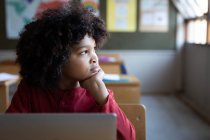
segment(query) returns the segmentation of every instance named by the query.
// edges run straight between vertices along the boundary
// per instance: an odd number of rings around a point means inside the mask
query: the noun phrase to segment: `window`
[[[208,11],[208,0],[195,0],[195,2],[199,7],[203,14],[207,13]]]
[[[207,42],[207,20],[205,19],[197,19],[195,20],[189,20],[187,24],[187,43],[202,44],[206,44]]]
[[[201,17],[208,12],[208,0],[172,0],[172,1],[176,7],[185,19],[190,19],[194,18]]]
[[[177,9],[183,17],[185,20],[187,24],[186,25],[186,37],[185,39],[187,43],[194,44],[207,44],[207,38],[210,45],[210,20],[208,20],[208,0],[172,0],[172,1]]]

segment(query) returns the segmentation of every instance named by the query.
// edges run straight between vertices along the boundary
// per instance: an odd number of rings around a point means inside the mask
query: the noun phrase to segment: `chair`
[[[136,131],[136,140],[146,140],[146,131],[145,114],[145,106],[141,104],[119,104],[120,107],[124,112],[128,118],[134,126]]]

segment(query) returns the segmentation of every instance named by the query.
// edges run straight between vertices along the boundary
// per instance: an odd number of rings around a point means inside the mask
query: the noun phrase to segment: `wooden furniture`
[[[0,112],[5,112],[8,107],[10,103],[9,96],[9,89],[10,85],[14,84],[18,84],[19,80],[19,78],[16,79],[8,80],[1,82],[0,83]]]
[[[11,60],[8,60],[0,62],[0,72],[3,72],[13,74],[18,74],[20,69],[19,65],[15,63],[16,62]]]
[[[9,98],[9,89],[10,85],[17,84],[18,84],[19,80],[19,78],[16,79],[8,80],[0,82],[0,112],[4,112],[6,110],[10,103]],[[9,60],[4,61],[0,62],[0,73],[6,73],[18,75],[19,71],[19,65],[16,64],[15,61]]]
[[[140,104],[119,104],[120,107],[123,111],[134,126],[136,131],[136,140],[146,140],[146,124],[145,109],[144,105]]]
[[[121,71],[121,65],[123,64],[123,60],[121,58],[119,54],[100,54],[98,55],[99,59],[99,63],[104,72],[108,74],[119,74],[123,73]],[[108,57],[106,58],[112,60],[110,61],[101,61],[100,57],[101,58],[103,57]]]
[[[123,79],[127,79],[127,82],[105,82],[106,85],[108,89],[112,90],[114,93],[115,100],[120,104],[127,103],[139,104],[140,102],[140,81],[133,75],[120,75],[120,78]]]

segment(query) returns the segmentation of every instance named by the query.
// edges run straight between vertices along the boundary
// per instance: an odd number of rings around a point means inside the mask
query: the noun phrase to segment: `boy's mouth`
[[[89,70],[93,73],[95,73],[99,71],[100,69],[100,67],[98,66],[94,67],[93,67]]]

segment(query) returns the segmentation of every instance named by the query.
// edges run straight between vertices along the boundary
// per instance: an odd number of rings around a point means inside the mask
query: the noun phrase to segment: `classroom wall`
[[[104,48],[106,50],[174,50],[175,48],[175,42],[176,30],[175,26],[176,20],[176,12],[175,8],[171,2],[169,0],[169,11],[168,9],[169,15],[169,28],[168,32],[140,32],[138,29],[139,19],[138,21],[139,14],[139,10],[138,8],[137,11],[137,16],[136,14],[137,20],[137,28],[135,32],[129,32],[131,33],[125,32],[111,32],[110,35],[111,36]],[[0,24],[0,50],[3,49],[5,50],[10,49],[14,49],[17,43],[17,40],[13,39],[8,39],[6,36],[6,31],[5,26],[6,28],[5,17],[5,0],[1,0],[0,3],[0,20],[3,24]],[[106,22],[106,1],[102,0],[100,0],[100,15]],[[137,8],[140,6],[138,6],[140,1],[141,0],[137,0]]]
[[[137,76],[141,82],[141,91],[143,94],[152,93],[172,93],[176,91],[177,87],[177,74],[179,78],[179,73],[176,72],[177,68],[177,52],[175,48],[176,28],[175,23],[176,25],[176,11],[173,5],[170,2],[169,17],[169,33],[142,33],[138,31],[134,33],[111,33],[111,37],[107,43],[102,51],[110,53],[120,53],[124,61],[129,74],[133,74]],[[4,1],[0,1],[0,21],[4,21],[3,22],[0,27],[0,60],[11,59],[16,59],[14,50],[7,50],[15,47],[16,42],[17,44],[17,40],[10,40],[6,39],[5,34],[5,24],[4,17],[5,13],[4,6]],[[105,18],[105,1],[101,1],[102,9],[101,13],[103,18]],[[120,48],[117,46],[121,46]]]
[[[194,47],[190,46],[186,46],[184,50],[184,87],[185,91],[183,95],[194,105],[195,105],[198,110],[210,120],[210,62],[210,49],[209,47],[199,46]]]
[[[129,74],[133,74],[137,76],[141,82],[141,92],[144,94],[170,93],[174,93],[178,91],[182,90],[182,63],[181,63],[183,39],[183,29],[179,35],[176,30],[177,28],[176,24],[177,22],[177,11],[169,0],[170,5],[169,8],[169,32],[165,33],[145,33],[137,32],[133,34],[131,33],[127,33],[127,36],[123,34],[117,33],[111,33],[111,38],[105,46],[104,52],[111,53],[120,53],[124,61]],[[119,49],[114,47],[117,46],[122,47]],[[176,42],[177,37],[181,39]],[[182,23],[183,19],[179,22]]]
[[[14,50],[0,50],[0,61],[5,60],[15,60],[16,58],[16,54]]]
[[[177,90],[177,86],[176,82],[177,78],[177,74],[178,74],[176,70],[177,62],[177,54],[175,50],[157,50],[133,51],[129,50],[123,51],[117,50],[111,51],[103,51],[103,53],[119,53],[122,57],[123,59],[128,72],[128,74],[132,74],[137,76],[139,79],[141,83],[141,92],[144,94],[148,94],[167,93],[173,93]]]
[[[139,25],[139,6],[138,6],[141,0],[137,0],[137,30],[134,32],[111,32],[110,35],[111,37],[107,43],[104,48],[106,50],[171,50],[175,49],[176,31],[176,10],[174,6],[170,0],[169,1],[169,6],[168,13],[169,17],[168,18],[169,23],[168,28],[170,29],[166,32],[140,32],[138,29]],[[101,1],[101,16],[106,22],[106,1]]]
[[[16,44],[17,44],[17,40],[9,39],[6,38],[6,30],[5,26],[6,28],[5,17],[5,8],[4,4],[5,0],[0,0],[0,51],[1,53],[2,49],[6,50],[8,49],[12,50],[10,49],[14,49]]]

